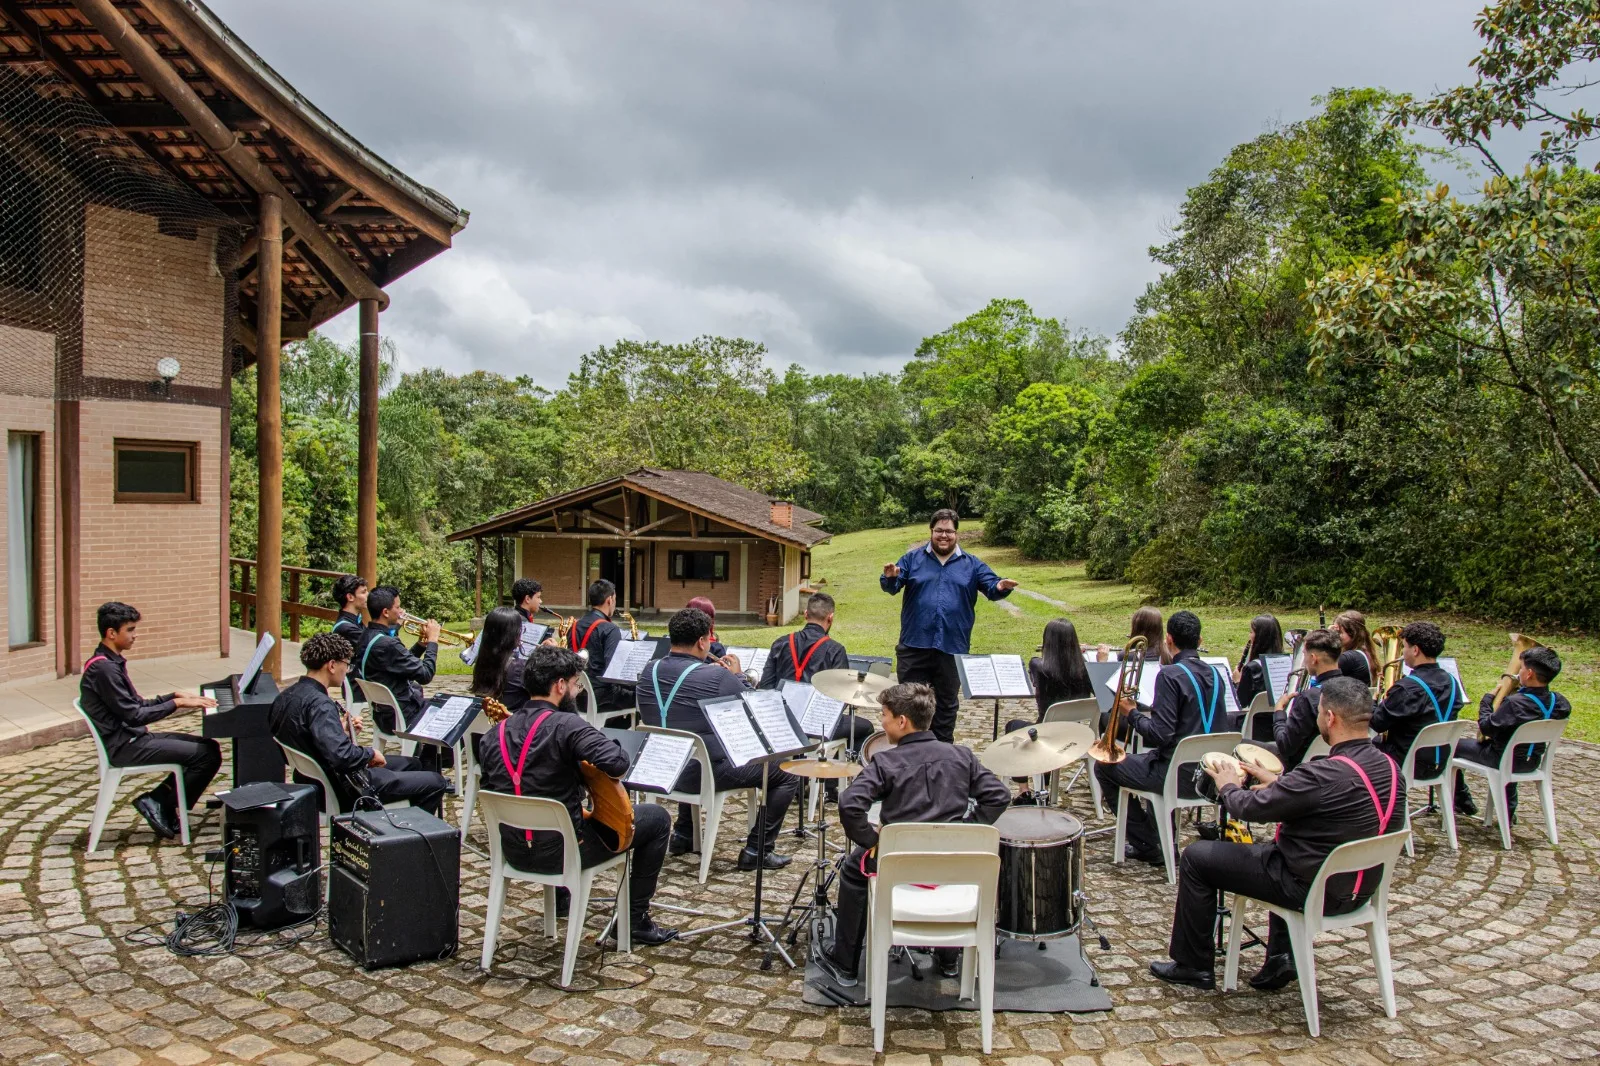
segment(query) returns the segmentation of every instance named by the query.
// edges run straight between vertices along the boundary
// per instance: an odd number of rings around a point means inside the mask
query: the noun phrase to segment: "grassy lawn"
[[[1120,645],[1126,640],[1128,617],[1142,599],[1131,585],[1087,579],[1082,563],[1053,563],[1022,560],[1014,548],[985,548],[980,544],[981,525],[970,523],[962,527],[963,545],[978,553],[1000,575],[1018,580],[1022,586],[1000,605],[979,597],[973,651],[1032,654],[1047,620],[1063,616],[1073,621],[1082,640]],[[813,552],[813,578],[839,602],[834,635],[853,652],[892,656],[899,628],[900,597],[885,595],[877,585],[882,566],[925,538],[927,530],[919,525],[841,535]],[[1456,656],[1475,708],[1477,696],[1492,687],[1510,657],[1509,625],[1485,623],[1454,615],[1417,613],[1394,617],[1368,614],[1370,626],[1427,619],[1437,622],[1447,634],[1446,654]],[[1600,638],[1537,631],[1531,635],[1559,649],[1565,668],[1554,686],[1572,701],[1575,721],[1570,734],[1600,742]],[[1247,638],[1249,621],[1263,606],[1176,603],[1162,606],[1164,614],[1187,606],[1203,620],[1205,644],[1210,651],[1236,660]],[[720,629],[719,638],[734,645],[767,645],[784,629],[751,627]],[[1315,610],[1270,608],[1286,629],[1315,627]],[[440,653],[443,672],[466,672],[452,649]],[[1062,607],[1022,594],[1031,591],[1068,605]],[[1348,605],[1326,605],[1329,618]]]

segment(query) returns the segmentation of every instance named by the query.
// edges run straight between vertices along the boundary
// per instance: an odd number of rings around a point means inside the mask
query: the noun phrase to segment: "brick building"
[[[701,472],[640,468],[630,473],[529,504],[450,535],[452,541],[473,540],[477,547],[478,613],[482,613],[484,543],[495,541],[496,556],[512,560],[513,575],[496,572],[496,601],[506,593],[506,577],[533,577],[544,585],[544,604],[564,612],[581,610],[589,582],[605,577],[618,587],[618,606],[642,618],[671,613],[696,596],[707,596],[717,605],[719,622],[762,621],[784,625],[800,611],[800,587],[810,575],[810,550],[831,537],[818,527],[821,515]]]
[[[0,626],[7,634],[0,681],[75,672],[95,642],[94,609],[106,599],[128,600],[142,609],[140,656],[228,652],[229,413],[233,376],[258,365],[260,629],[277,634],[281,530],[281,418],[277,377],[280,346],[353,306],[361,307],[362,369],[360,558],[364,573],[375,571],[378,312],[389,303],[382,287],[449,247],[467,215],[362,146],[283,80],[197,0],[0,0],[0,422],[8,452],[0,471],[0,516],[6,564],[0,571]]]

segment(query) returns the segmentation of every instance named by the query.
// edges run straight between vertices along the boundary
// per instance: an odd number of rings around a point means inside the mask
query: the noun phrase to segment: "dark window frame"
[[[44,502],[43,490],[44,458],[44,435],[41,431],[16,430],[7,432],[8,446],[12,437],[32,438],[34,471],[33,486],[32,532],[34,540],[31,577],[34,591],[31,621],[35,639],[21,643],[11,643],[8,631],[8,651],[14,652],[42,647],[48,643],[44,638],[44,541],[45,531],[43,510]]]
[[[194,441],[181,441],[115,438],[113,442],[113,502],[119,504],[198,504],[200,500],[198,486],[199,443]],[[180,453],[186,455],[186,490],[180,493],[126,492],[117,487],[120,481],[120,458],[123,451],[166,452]]]
[[[675,548],[668,551],[668,580],[678,580],[684,586],[689,580],[706,581],[714,585],[718,583],[726,583],[731,580],[731,565],[730,552],[725,550],[695,549],[679,549]],[[690,556],[702,556],[710,559],[710,569],[712,576],[696,576],[690,562]],[[722,577],[714,576],[720,561]]]

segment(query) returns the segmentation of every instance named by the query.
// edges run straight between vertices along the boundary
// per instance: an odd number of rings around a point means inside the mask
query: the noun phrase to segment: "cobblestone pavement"
[[[462,951],[456,959],[367,974],[322,936],[258,957],[180,958],[126,938],[137,926],[171,920],[177,907],[205,900],[208,871],[202,854],[219,840],[215,814],[203,821],[191,848],[156,843],[121,797],[95,859],[83,852],[97,784],[91,743],[85,738],[1,759],[0,945],[8,977],[0,983],[0,1057],[9,1062],[347,1064],[560,1062],[577,1066],[652,1062],[691,1066],[771,1062],[868,1063],[874,1060],[867,1012],[807,1007],[794,972],[759,970],[759,950],[739,936],[711,936],[642,951],[597,974],[592,944],[580,956],[576,992],[562,992],[549,984],[560,953],[540,935],[538,895],[512,887],[494,975],[478,971],[488,862],[469,851],[463,872]],[[1533,1063],[1600,1059],[1600,933],[1596,929],[1596,827],[1600,822],[1600,748],[1569,742],[1558,757],[1561,848],[1548,847],[1530,801],[1509,853],[1476,821],[1461,827],[1462,852],[1449,852],[1435,817],[1420,819],[1417,859],[1403,860],[1391,902],[1399,1018],[1383,1017],[1363,936],[1326,935],[1318,954],[1323,1038],[1308,1039],[1296,985],[1273,995],[1175,990],[1149,978],[1144,965],[1164,953],[1173,895],[1159,870],[1140,864],[1112,867],[1105,836],[1089,844],[1092,910],[1113,943],[1110,952],[1090,951],[1116,1006],[1110,1013],[1082,1016],[1006,1014],[997,1017],[994,1061],[1018,1064],[1280,1063],[1291,1066],[1401,1061]],[[901,1066],[963,1066],[980,1061],[976,1013],[890,1012],[887,1062]],[[706,887],[695,884],[693,855],[670,860],[660,898],[733,918],[748,903],[752,878],[732,869],[737,843],[723,840]],[[990,705],[963,707],[962,736],[988,736]],[[804,857],[773,881],[772,899],[792,891]]]

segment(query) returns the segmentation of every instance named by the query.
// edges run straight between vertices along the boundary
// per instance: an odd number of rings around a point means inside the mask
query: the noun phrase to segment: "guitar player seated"
[[[509,794],[557,799],[566,806],[576,833],[581,863],[587,868],[617,855],[618,833],[596,817],[583,817],[582,803],[586,789],[580,764],[585,761],[604,773],[620,779],[631,763],[619,744],[585,722],[576,711],[576,698],[585,664],[579,656],[563,647],[537,646],[524,665],[523,680],[530,702],[479,738],[481,788]],[[678,931],[655,923],[648,912],[666,853],[672,818],[663,806],[648,803],[633,809],[633,855],[630,882],[631,928],[634,944],[657,945],[677,938]],[[502,828],[503,855],[515,868],[534,873],[556,873],[562,870],[563,850],[559,833]],[[558,913],[566,914],[568,895],[563,889],[558,898]]]

